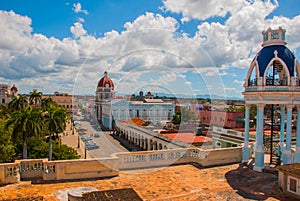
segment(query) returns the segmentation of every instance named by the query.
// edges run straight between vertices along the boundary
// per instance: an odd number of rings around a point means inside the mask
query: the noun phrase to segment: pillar
[[[243,157],[242,162],[244,163],[249,161],[250,154],[249,137],[249,130],[250,114],[250,105],[246,104],[245,109],[245,121],[244,138],[243,153]]]
[[[284,140],[285,132],[284,134],[285,128],[285,106],[283,105],[281,105],[280,118],[280,135],[279,148],[278,152],[279,150],[279,156],[281,160],[282,158],[282,154],[284,150]]]
[[[292,110],[293,106],[292,105],[288,105],[287,108],[287,117],[286,134],[286,144],[285,149],[283,153],[283,164],[288,164],[292,163],[292,157],[291,146],[292,128]]]
[[[296,149],[294,155],[294,163],[300,163],[300,105],[297,105],[297,123],[296,128],[297,126],[296,131]]]
[[[255,164],[253,169],[256,170],[254,171],[263,172],[262,171],[264,167],[264,156],[263,141],[264,127],[263,129],[264,123],[264,104],[258,104],[257,107],[257,118],[256,137],[256,141],[255,160]]]

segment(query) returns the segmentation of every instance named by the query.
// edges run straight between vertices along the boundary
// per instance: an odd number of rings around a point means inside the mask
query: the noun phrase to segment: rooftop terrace
[[[239,166],[238,164],[230,165],[208,168],[200,168],[190,165],[171,166],[163,168],[158,168],[124,171],[120,171],[119,176],[111,178],[97,180],[81,181],[41,184],[34,184],[28,181],[23,181],[17,184],[7,185],[0,188],[0,200],[39,200],[60,201],[67,200],[67,192],[71,189],[79,187],[93,187],[100,191],[107,190],[127,188],[131,188],[144,200],[150,200],[154,201],[163,200],[173,200],[178,201],[187,200],[191,201],[202,200],[293,200],[283,194],[279,188],[277,181],[277,174],[269,173],[262,173],[256,172],[246,167]]]

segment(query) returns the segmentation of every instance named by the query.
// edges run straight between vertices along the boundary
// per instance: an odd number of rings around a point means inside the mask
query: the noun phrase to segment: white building
[[[16,86],[14,84],[13,87],[8,86],[10,85],[4,84],[0,84],[0,104],[6,104],[10,102],[12,97],[13,96],[17,96],[18,94],[18,90]]]
[[[104,72],[104,77],[100,79],[97,86],[95,103],[96,115],[98,122],[108,129],[112,129],[115,120],[122,120],[126,121],[134,118],[138,118],[155,123],[159,121],[171,120],[175,112],[175,104],[171,103],[167,103],[160,99],[146,98],[140,101],[132,100],[134,101],[123,99],[115,99],[114,85],[111,79],[107,76],[107,72]],[[149,91],[146,97],[151,97]]]

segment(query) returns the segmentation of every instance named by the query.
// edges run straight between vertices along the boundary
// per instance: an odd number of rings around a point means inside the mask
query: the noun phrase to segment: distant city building
[[[113,122],[117,120],[126,121],[135,118],[139,118],[143,120],[151,121],[153,123],[160,121],[167,120],[171,120],[175,112],[175,105],[169,102],[165,102],[161,99],[154,99],[150,91],[144,96],[142,100],[119,99],[120,97],[117,100],[115,97],[114,85],[112,81],[108,76],[106,71],[103,78],[101,78],[97,85],[95,103],[96,117],[99,123],[106,128],[111,129],[113,128]],[[144,94],[141,92],[140,96]]]
[[[226,111],[208,110],[202,110],[198,111],[198,117],[202,125],[203,124],[214,126],[217,126],[227,128],[243,128],[244,124],[244,112],[230,112]]]
[[[96,92],[95,103],[96,117],[99,123],[102,124],[104,119],[105,123],[106,122],[105,125],[110,128],[111,128],[111,122],[110,125],[107,121],[109,121],[111,114],[110,116],[110,111],[105,110],[106,112],[106,118],[103,117],[103,105],[109,105],[114,98],[115,97],[114,84],[112,80],[108,77],[108,74],[105,70],[104,75],[99,81],[97,85]]]
[[[14,84],[11,88],[9,85],[5,84],[0,84],[0,102],[1,100],[0,104],[6,104],[10,102],[13,96],[18,96],[18,90],[16,86]]]
[[[63,107],[70,113],[72,113],[77,114],[79,111],[79,106],[78,102],[75,97],[71,94],[65,93],[54,92],[53,94],[44,94],[43,93],[42,98],[50,98],[59,105]]]

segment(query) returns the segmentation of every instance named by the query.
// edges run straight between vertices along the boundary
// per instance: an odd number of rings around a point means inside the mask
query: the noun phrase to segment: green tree
[[[29,95],[30,95],[29,100],[30,104],[34,106],[35,107],[36,107],[41,104],[42,96],[42,92],[38,92],[37,90],[33,90]]]
[[[11,101],[9,102],[8,107],[11,110],[20,110],[26,108],[28,105],[28,98],[25,96],[21,96],[17,97],[13,96]]]
[[[181,113],[182,112],[178,111],[173,115],[172,123],[175,124],[180,124],[181,120]]]
[[[0,107],[0,117],[1,119],[5,119],[8,118],[10,113],[9,112],[8,105],[4,104],[1,104]]]
[[[0,118],[0,163],[3,162],[12,162],[16,154],[15,151],[15,147],[11,140],[11,132],[9,129],[5,129],[6,120],[2,118]]]
[[[172,122],[174,124],[186,123],[190,121],[197,121],[197,119],[194,113],[187,108],[183,107],[180,111],[177,111],[173,117]]]
[[[12,127],[12,139],[17,142],[19,138],[23,144],[23,159],[27,159],[27,147],[28,139],[32,136],[40,136],[43,124],[43,117],[41,113],[37,108],[27,107],[22,110],[13,112],[11,118],[7,121],[6,126],[7,130],[11,125]]]
[[[49,143],[45,142],[42,138],[38,138],[33,136],[29,139],[28,146],[28,150],[29,158],[47,158],[49,153]],[[53,154],[52,159],[55,160],[65,160],[76,159],[80,158],[76,150],[71,147],[66,146],[68,145],[61,144],[59,140],[55,140],[57,141],[53,141]]]
[[[64,131],[66,127],[66,122],[68,118],[68,114],[64,108],[62,107],[55,107],[53,106],[49,108],[49,110],[45,112],[45,123],[50,133],[49,140],[49,156],[48,160],[51,161],[52,159],[52,137],[55,133],[58,138],[58,134]]]
[[[46,111],[50,109],[50,107],[54,106],[57,107],[58,107],[58,104],[55,102],[50,98],[43,98],[41,101],[41,106],[44,111]]]

